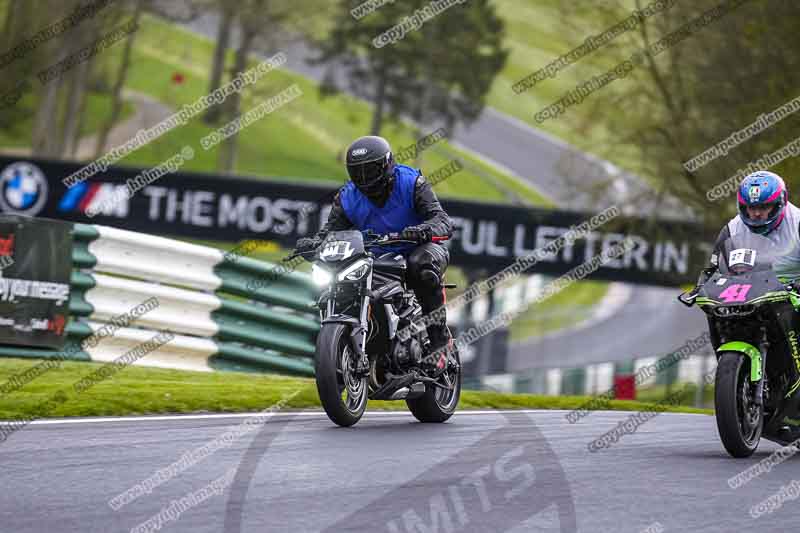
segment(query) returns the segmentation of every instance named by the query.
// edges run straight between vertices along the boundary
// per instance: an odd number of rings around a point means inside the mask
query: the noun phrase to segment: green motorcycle
[[[786,279],[781,279],[773,269],[786,257],[767,237],[749,233],[734,236],[725,241],[717,270],[706,272],[706,279],[689,292],[680,294],[678,298],[686,306],[698,305],[707,316],[711,338],[718,362],[715,379],[715,410],[718,432],[725,448],[732,457],[748,457],[754,453],[762,437],[783,445],[790,444],[800,436],[800,412],[797,392],[800,387],[800,349],[796,327],[796,309],[800,309],[800,296]]]

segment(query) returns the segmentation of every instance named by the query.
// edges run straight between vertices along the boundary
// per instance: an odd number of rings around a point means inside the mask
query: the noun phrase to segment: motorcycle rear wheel
[[[719,436],[725,448],[732,457],[743,458],[751,456],[758,446],[763,428],[763,410],[754,404],[750,379],[750,359],[740,352],[723,352],[719,358],[715,381],[715,414]]]
[[[330,323],[322,326],[317,338],[315,364],[315,378],[320,401],[329,419],[339,426],[348,427],[358,422],[365,412],[368,399],[368,387],[367,376],[357,377],[352,374],[359,358],[350,345],[350,328],[344,324]]]
[[[462,383],[462,377],[459,352],[455,348],[449,358],[455,365],[449,363],[447,368],[438,379],[439,383],[451,389],[447,390],[427,382],[424,394],[418,398],[406,400],[407,405],[412,414],[422,423],[442,423],[449,419],[454,413],[459,402]]]

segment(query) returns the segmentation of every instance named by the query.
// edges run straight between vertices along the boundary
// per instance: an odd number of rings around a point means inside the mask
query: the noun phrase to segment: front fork
[[[326,316],[322,317],[321,324],[330,323],[342,323],[350,325],[350,338],[349,338],[351,349],[355,352],[358,357],[358,361],[355,370],[357,377],[368,375],[369,371],[369,360],[365,350],[367,338],[370,302],[370,297],[372,282],[372,269],[370,269],[366,283],[366,288],[363,292],[359,317],[357,318],[347,315],[333,313],[333,299],[328,300]]]
[[[761,331],[762,337],[759,346],[760,366],[761,374],[756,386],[754,402],[761,410],[763,406],[763,397],[764,385],[766,378],[766,370],[767,356],[770,344],[767,335],[766,327],[762,326]]]
[[[731,341],[721,344],[716,350],[718,353],[728,351],[739,352],[750,358],[750,381],[756,385],[754,393],[754,403],[760,407],[763,405],[763,394],[766,369],[767,354],[770,346],[767,335],[766,327],[761,326],[761,338],[758,347],[743,341]]]

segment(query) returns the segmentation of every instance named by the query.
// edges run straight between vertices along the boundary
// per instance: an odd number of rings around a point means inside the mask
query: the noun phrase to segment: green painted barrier
[[[94,332],[89,321],[101,326],[120,313],[114,298],[116,289],[123,296],[143,302],[156,293],[168,295],[159,300],[160,306],[137,319],[149,320],[147,329],[154,334],[161,329],[171,331],[187,345],[201,343],[198,352],[207,353],[207,367],[216,370],[265,371],[312,377],[316,335],[320,327],[315,305],[317,290],[306,273],[288,272],[285,267],[245,257],[231,256],[212,248],[95,225],[75,224],[73,235],[71,294],[69,304],[70,320],[67,327],[67,344],[78,349],[60,351],[0,346],[0,357],[61,358],[88,361],[95,359],[79,347]],[[141,336],[134,323],[124,324],[129,342]],[[203,295],[186,299],[185,307],[186,318],[182,319],[182,298],[187,291]],[[165,270],[154,257],[175,263],[175,268]],[[159,312],[170,318],[162,324],[152,325]],[[181,272],[186,272],[186,284],[181,279]],[[182,251],[172,254],[170,246]],[[91,352],[95,349],[93,344],[86,347]]]

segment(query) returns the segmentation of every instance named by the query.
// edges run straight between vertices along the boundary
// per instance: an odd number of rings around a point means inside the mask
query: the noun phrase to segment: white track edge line
[[[117,417],[78,418],[60,419],[45,419],[32,421],[29,425],[87,424],[109,422],[136,422],[184,420],[238,419],[264,415],[264,412],[252,412],[248,413],[232,413],[168,415]],[[543,409],[541,410],[484,410],[458,411],[453,415],[470,415],[485,416],[495,414],[507,414],[520,413],[524,414],[561,413],[572,412],[568,410]],[[322,411],[286,411],[278,413],[272,413],[270,417],[320,417],[326,414]],[[410,413],[399,411],[373,411],[365,414],[365,418],[380,417],[411,417]],[[696,415],[709,416],[701,413],[661,413],[661,415]],[[595,413],[626,413],[630,411],[595,411]],[[0,420],[1,423],[14,421]]]

